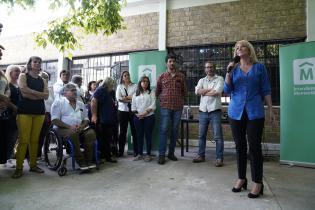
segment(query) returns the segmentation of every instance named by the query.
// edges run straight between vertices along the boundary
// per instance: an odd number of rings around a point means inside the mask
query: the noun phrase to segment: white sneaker
[[[89,169],[91,169],[96,168],[96,164],[92,163],[94,164],[89,165],[88,168]]]
[[[4,164],[4,167],[11,168],[15,168],[16,166],[15,161],[11,160],[13,159],[9,159],[8,158],[7,163]]]

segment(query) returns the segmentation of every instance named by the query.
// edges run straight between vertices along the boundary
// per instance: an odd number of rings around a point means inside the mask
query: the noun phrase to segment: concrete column
[[[59,79],[59,75],[61,71],[65,69],[65,70],[69,70],[68,67],[69,66],[68,63],[69,63],[68,59],[64,57],[64,53],[62,53],[60,52],[58,56],[58,77]]]
[[[306,11],[307,19],[306,17],[307,27],[307,40],[305,41],[315,41],[315,0],[307,0],[306,5]]]
[[[166,35],[167,15],[167,0],[160,0],[159,9],[159,49],[160,51],[165,50],[166,50]]]

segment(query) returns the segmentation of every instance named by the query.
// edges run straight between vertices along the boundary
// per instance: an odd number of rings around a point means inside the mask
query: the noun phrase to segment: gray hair
[[[105,88],[107,90],[113,89],[115,85],[115,80],[111,79],[113,78],[107,77],[106,77],[102,83],[99,85]]]
[[[60,94],[63,95],[64,95],[65,92],[73,89],[77,89],[77,86],[76,85],[71,83],[67,83],[62,89]]]
[[[19,70],[20,72],[20,70],[19,66],[15,65],[9,65],[6,69],[5,75],[8,81],[11,82],[11,72],[15,70]]]
[[[78,82],[83,80],[83,77],[79,75],[73,75],[71,79],[71,82],[76,84],[80,83]]]

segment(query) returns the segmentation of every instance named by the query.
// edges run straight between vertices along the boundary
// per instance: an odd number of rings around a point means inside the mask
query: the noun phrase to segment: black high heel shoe
[[[241,191],[242,187],[244,190],[247,190],[247,180],[245,177],[245,180],[243,184],[238,188],[233,187],[232,190],[232,192],[236,193]]]
[[[260,190],[258,194],[248,193],[248,198],[257,198],[261,195],[263,195],[264,186],[262,182],[262,184]]]

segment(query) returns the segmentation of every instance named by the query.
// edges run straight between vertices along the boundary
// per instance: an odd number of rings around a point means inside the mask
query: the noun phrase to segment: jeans
[[[169,154],[173,154],[175,150],[176,142],[178,139],[178,133],[182,110],[173,110],[161,108],[160,113],[160,130],[159,151],[159,155],[161,156],[165,156],[166,151],[167,135],[169,127],[169,123],[171,123],[170,138],[169,150]]]
[[[213,137],[216,143],[216,159],[223,159],[223,155],[224,145],[222,132],[221,121],[221,110],[214,110],[216,111],[208,112],[199,112],[199,153],[198,151],[199,156],[205,156],[206,140],[209,123],[211,123],[212,130],[213,134]]]
[[[261,144],[264,125],[264,118],[251,120],[248,119],[246,111],[244,110],[241,120],[236,120],[230,119],[231,128],[236,147],[236,151],[238,171],[238,175],[239,179],[246,179],[247,157],[247,139],[249,146],[249,152],[250,162],[252,181],[258,183],[262,183],[263,169],[263,162]]]
[[[146,117],[143,119],[139,119],[138,117],[134,116],[134,122],[136,130],[138,143],[138,149],[139,155],[143,155],[143,152],[144,136],[146,140],[146,153],[147,155],[151,155],[151,154],[152,135],[154,126],[155,119],[154,115],[149,115],[151,116]]]

